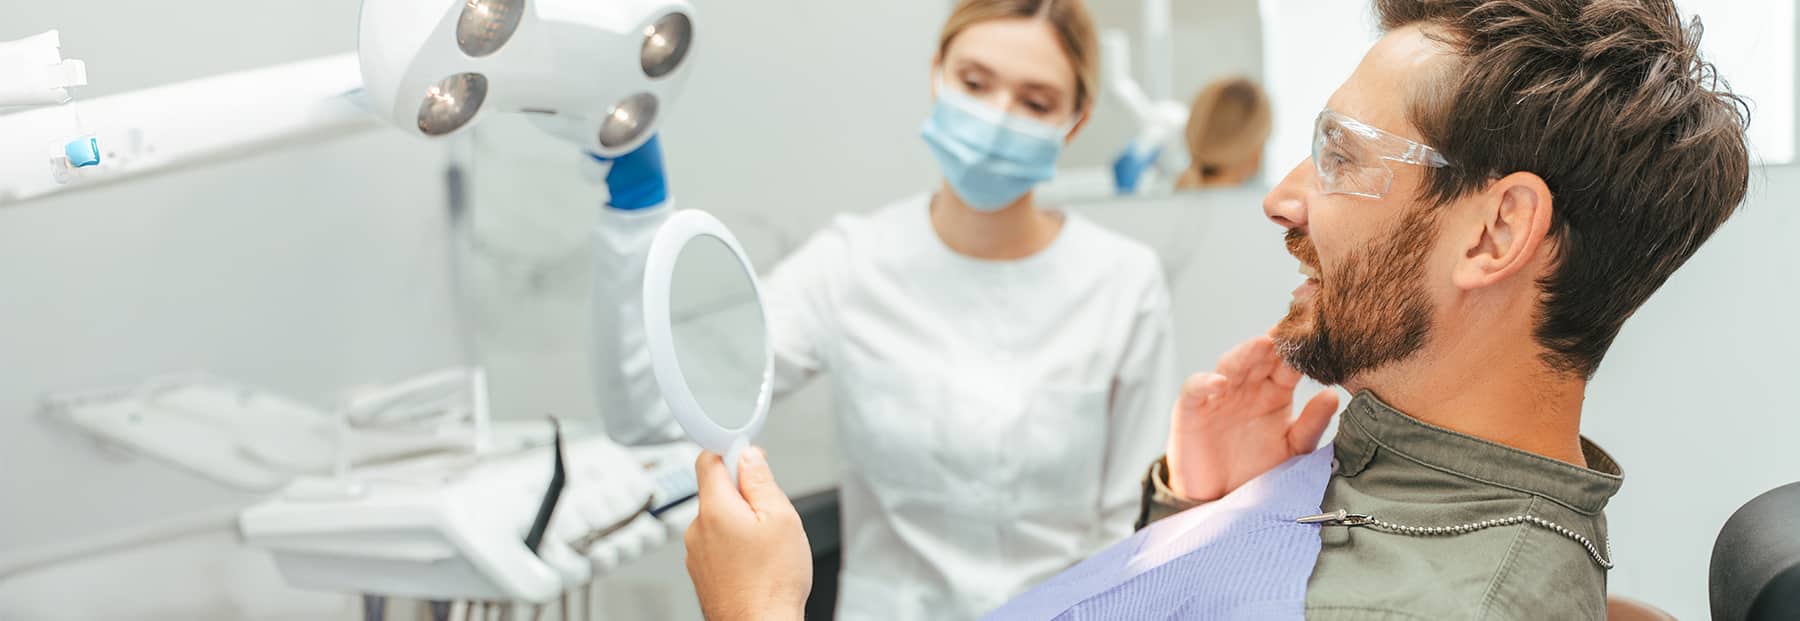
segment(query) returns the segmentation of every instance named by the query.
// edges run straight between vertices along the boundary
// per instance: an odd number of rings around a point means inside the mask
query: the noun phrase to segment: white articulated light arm
[[[1157,100],[1172,100],[1176,98],[1174,90],[1172,35],[1171,31],[1172,11],[1171,0],[1143,0],[1141,14],[1143,21],[1143,53],[1144,77],[1148,96]]]
[[[1151,101],[1138,82],[1132,77],[1129,40],[1125,33],[1117,30],[1108,30],[1102,36],[1103,54],[1106,65],[1106,90],[1114,95],[1140,124],[1152,116]]]
[[[354,52],[323,58],[193,80],[59,106],[43,107],[0,116],[0,195],[0,208],[42,197],[157,173],[204,165],[247,154],[276,150],[376,128],[380,122],[357,102],[361,81]],[[55,160],[69,141],[90,134],[99,148],[99,165],[76,169]]]
[[[1127,109],[1140,127],[1134,142],[1153,146],[1159,145],[1173,137],[1187,123],[1187,110],[1177,102],[1165,99],[1153,99],[1132,75],[1129,51],[1129,41],[1124,33],[1117,31],[1107,31],[1103,36],[1104,53],[1108,67],[1107,91],[1113,94]]]

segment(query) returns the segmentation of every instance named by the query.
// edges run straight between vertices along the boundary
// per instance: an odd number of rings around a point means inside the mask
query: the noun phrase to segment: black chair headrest
[[[1711,607],[1714,621],[1800,620],[1800,483],[1793,483],[1763,494],[1742,507],[1726,522],[1716,542],[1711,560],[1709,583]]]

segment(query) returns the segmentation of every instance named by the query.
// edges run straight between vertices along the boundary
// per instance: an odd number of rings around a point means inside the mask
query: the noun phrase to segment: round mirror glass
[[[672,337],[677,363],[703,414],[725,430],[743,429],[755,416],[764,377],[767,345],[763,313],[752,278],[737,254],[721,238],[707,233],[691,237],[676,256],[669,285],[669,307]]]

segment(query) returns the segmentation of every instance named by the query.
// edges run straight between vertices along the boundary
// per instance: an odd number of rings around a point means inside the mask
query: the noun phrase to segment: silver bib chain
[[[1462,535],[1490,528],[1523,524],[1536,526],[1551,531],[1580,544],[1585,548],[1594,562],[1604,569],[1609,570],[1613,568],[1610,538],[1606,542],[1604,555],[1591,539],[1559,524],[1533,515],[1526,514],[1451,526],[1424,527],[1395,524],[1362,514],[1352,514],[1342,509],[1336,511],[1298,518],[1297,523],[1353,527],[1364,526],[1401,535],[1425,537]]]

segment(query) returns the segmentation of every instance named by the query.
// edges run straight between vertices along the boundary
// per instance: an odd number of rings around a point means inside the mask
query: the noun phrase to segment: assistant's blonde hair
[[[1239,182],[1233,176],[1243,174],[1258,161],[1272,129],[1272,113],[1269,100],[1262,88],[1248,78],[1232,77],[1210,83],[1194,98],[1186,130],[1186,139],[1191,165],[1177,183],[1177,187],[1188,188]]]
[[[1093,20],[1082,0],[961,0],[952,11],[942,31],[937,52],[940,59],[944,57],[954,38],[973,25],[991,20],[1011,18],[1032,18],[1046,20],[1052,27],[1074,70],[1076,81],[1075,108],[1084,112],[1097,89],[1099,68],[1099,44]]]

